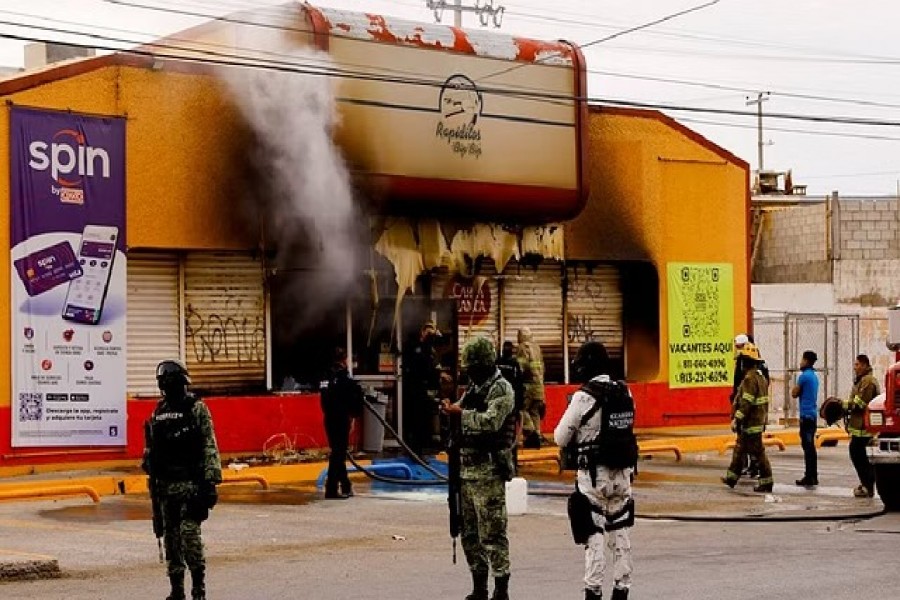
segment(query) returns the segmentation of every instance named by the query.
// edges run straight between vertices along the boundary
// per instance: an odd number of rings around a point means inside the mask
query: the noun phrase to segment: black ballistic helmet
[[[186,367],[181,361],[172,359],[160,362],[157,367],[156,371],[156,375],[158,386],[161,390],[170,389],[177,386],[186,386],[191,384],[191,380]]]
[[[580,347],[572,364],[572,375],[576,381],[584,383],[604,373],[608,370],[609,358],[606,348],[600,341],[588,341]]]

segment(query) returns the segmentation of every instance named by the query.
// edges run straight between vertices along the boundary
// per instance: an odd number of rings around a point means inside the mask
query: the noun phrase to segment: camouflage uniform
[[[160,423],[182,415],[184,410],[189,407],[191,419],[196,430],[194,434],[201,441],[192,451],[193,456],[185,461],[190,464],[183,476],[173,475],[167,469],[164,458],[160,457],[164,450],[156,448],[146,448],[145,453],[149,460],[151,475],[158,477],[158,489],[164,521],[167,570],[170,577],[183,577],[186,567],[193,573],[205,571],[204,550],[201,537],[201,519],[197,517],[194,507],[201,492],[201,481],[217,486],[222,480],[221,465],[211,416],[207,406],[193,395],[179,402],[162,401],[151,416],[151,424]],[[164,444],[162,440],[154,442],[154,446]]]
[[[726,474],[725,482],[732,487],[739,479],[747,454],[759,464],[759,486],[764,487],[773,485],[772,469],[766,454],[762,438],[768,416],[768,382],[755,366],[746,372],[733,408],[733,419],[739,423],[740,428],[731,463]]]
[[[533,341],[533,336],[529,328],[523,328],[518,333],[518,340],[517,357],[523,373],[524,389],[524,407],[522,412],[523,432],[526,437],[533,436],[541,436],[541,420],[545,410],[544,373],[544,365],[540,346]]]
[[[462,545],[471,571],[485,574],[492,569],[496,578],[508,577],[510,568],[505,482],[511,479],[515,467],[512,457],[512,447],[515,442],[514,392],[511,385],[496,371],[481,385],[471,385],[458,403],[463,409],[461,420],[462,429],[461,462],[463,530],[461,536]],[[483,338],[479,338],[463,347],[463,366],[477,362],[494,368],[495,356],[492,344]]]

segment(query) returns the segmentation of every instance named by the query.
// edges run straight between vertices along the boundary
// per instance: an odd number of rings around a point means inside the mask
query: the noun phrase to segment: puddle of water
[[[151,520],[152,514],[150,503],[148,498],[145,502],[135,501],[112,502],[86,505],[72,506],[41,511],[39,516],[59,521],[74,522],[107,523],[119,521],[144,521]]]
[[[312,488],[288,488],[276,488],[268,490],[260,490],[246,491],[231,489],[220,495],[220,503],[225,504],[254,505],[281,505],[298,506],[307,505],[320,499],[321,495]]]

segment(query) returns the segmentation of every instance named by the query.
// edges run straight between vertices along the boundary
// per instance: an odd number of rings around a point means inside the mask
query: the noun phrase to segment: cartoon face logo
[[[41,363],[41,369],[44,371],[48,371],[52,369],[53,365],[52,361],[48,359],[44,359]]]
[[[89,360],[88,360],[84,362],[84,369],[87,371],[91,371],[94,369],[94,365],[93,361]]]
[[[24,330],[24,337],[28,340],[32,340],[34,337],[35,333],[32,327],[25,327]]]
[[[75,333],[73,329],[68,329],[63,332],[63,337],[66,342],[71,342],[73,338]]]
[[[112,341],[113,337],[112,333],[108,330],[103,332],[102,337],[103,342],[108,344]]]
[[[449,126],[464,125],[476,125],[483,109],[483,98],[475,83],[468,76],[456,74],[447,79],[442,88],[439,98],[439,108],[443,118]]]

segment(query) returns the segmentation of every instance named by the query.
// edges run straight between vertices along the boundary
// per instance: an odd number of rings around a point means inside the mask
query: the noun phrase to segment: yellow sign
[[[669,383],[671,388],[708,387],[730,387],[733,365],[734,306],[733,271],[732,264],[704,263],[668,263]]]

